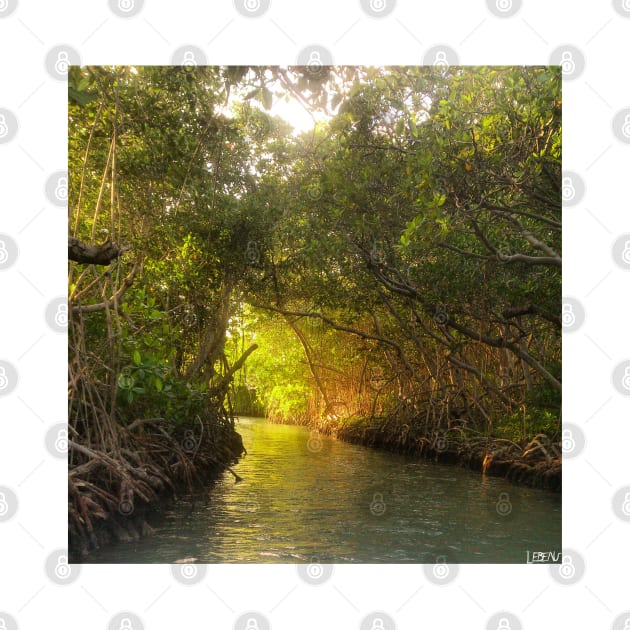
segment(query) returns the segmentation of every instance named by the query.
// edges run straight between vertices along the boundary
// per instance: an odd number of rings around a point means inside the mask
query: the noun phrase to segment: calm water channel
[[[456,563],[521,563],[527,560],[527,551],[559,551],[561,547],[561,497],[557,494],[522,487],[458,467],[435,464],[314,435],[302,427],[267,424],[263,419],[240,418],[237,426],[248,452],[233,469],[244,479],[239,483],[227,472],[206,495],[182,496],[166,513],[155,535],[137,542],[115,544],[89,555],[87,562],[116,563],[168,563],[190,556],[204,563],[268,562],[379,563],[435,562],[441,555]]]

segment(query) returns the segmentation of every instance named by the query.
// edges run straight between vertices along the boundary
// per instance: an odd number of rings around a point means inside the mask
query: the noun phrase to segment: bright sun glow
[[[268,111],[272,115],[277,116],[287,121],[294,129],[294,135],[298,135],[303,132],[307,132],[312,131],[316,122],[326,121],[330,118],[322,112],[313,112],[312,117],[307,111],[296,99],[289,97],[289,99],[279,98],[274,98],[274,102],[272,108]]]

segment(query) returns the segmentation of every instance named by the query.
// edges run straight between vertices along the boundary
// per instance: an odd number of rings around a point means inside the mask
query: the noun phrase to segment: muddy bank
[[[539,434],[530,440],[518,443],[509,440],[481,435],[474,431],[468,431],[460,426],[427,431],[422,427],[416,427],[411,423],[404,423],[395,418],[323,419],[300,423],[326,435],[345,441],[408,455],[425,458],[440,463],[463,466],[482,473],[502,477],[512,482],[560,493],[562,486],[561,447],[559,442],[553,442],[547,435]]]
[[[139,420],[119,429],[119,442],[107,451],[89,448],[74,440],[69,440],[70,453],[68,509],[69,527],[68,549],[70,562],[89,561],[89,552],[113,541],[132,541],[151,534],[164,506],[180,493],[206,487],[227,469],[239,480],[230,467],[245,451],[241,437],[235,430],[233,420],[221,410],[209,410],[203,414],[197,414],[193,421],[176,426],[161,418]]]

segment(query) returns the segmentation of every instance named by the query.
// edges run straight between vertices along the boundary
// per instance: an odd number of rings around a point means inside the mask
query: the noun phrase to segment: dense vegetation
[[[522,468],[558,472],[561,385],[560,302],[561,272],[561,78],[559,68],[251,68],[241,67],[147,68],[72,68],[69,93],[70,503],[71,533],[89,539],[94,523],[137,497],[149,504],[163,489],[212,465],[224,466],[241,453],[229,411],[266,414],[276,421],[305,423],[341,437],[403,450],[473,458],[487,468],[500,460]],[[288,123],[266,112],[280,98],[294,98],[309,110],[329,113],[331,119],[308,133],[292,134]]]

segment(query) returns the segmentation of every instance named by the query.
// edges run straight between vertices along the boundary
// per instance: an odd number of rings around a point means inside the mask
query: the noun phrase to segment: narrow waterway
[[[248,452],[233,469],[244,479],[238,484],[227,471],[207,493],[179,498],[167,511],[155,535],[137,542],[115,544],[89,555],[87,562],[118,563],[170,563],[179,559],[192,557],[203,563],[283,563],[292,562],[349,563],[413,563],[434,562],[442,556],[456,563],[524,563],[529,551],[559,551],[561,547],[561,495],[515,485],[462,468],[429,463],[312,434],[302,427],[269,424],[262,419],[240,418],[237,426]]]

